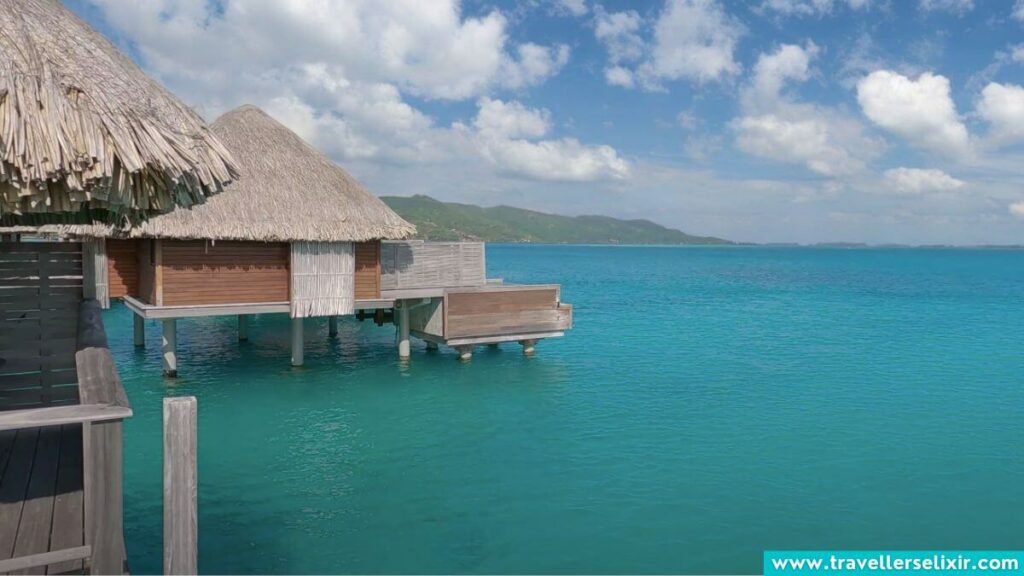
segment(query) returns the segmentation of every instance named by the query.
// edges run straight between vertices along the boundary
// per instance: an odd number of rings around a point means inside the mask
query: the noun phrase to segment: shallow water
[[[763,549],[1021,549],[1024,540],[1024,251],[528,246],[489,246],[488,275],[516,282],[562,282],[564,300],[575,305],[575,329],[564,338],[541,342],[533,359],[524,359],[517,345],[479,349],[470,364],[459,364],[451,350],[429,353],[415,340],[411,365],[397,362],[392,328],[345,319],[336,340],[328,339],[325,320],[307,322],[305,367],[289,368],[288,318],[262,315],[251,323],[249,343],[237,343],[235,318],[179,321],[180,378],[167,381],[160,376],[159,324],[146,323],[148,349],[133,350],[129,311],[117,304],[105,316],[112,347],[136,414],[126,425],[126,540],[133,573],[161,570],[161,397],[188,393],[200,399],[200,571],[205,572],[759,573]]]

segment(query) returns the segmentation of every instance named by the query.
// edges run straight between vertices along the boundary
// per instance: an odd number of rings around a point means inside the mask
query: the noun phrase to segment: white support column
[[[162,342],[163,368],[164,375],[170,377],[177,377],[176,331],[176,319],[163,319]]]
[[[249,315],[238,315],[238,341],[248,341],[248,335]]]
[[[134,340],[134,347],[145,347],[145,329],[143,317],[137,314],[133,314]]]
[[[408,302],[404,301],[400,301],[396,303],[398,316],[399,333],[398,350],[400,359],[407,359],[411,356],[410,339],[409,333],[410,329],[409,313]]]
[[[329,328],[329,336],[333,337],[337,336],[338,332],[338,320],[337,316],[331,315],[328,320]]]
[[[472,345],[460,345],[455,347],[459,355],[459,360],[465,362],[471,360],[472,358],[473,351],[475,347]]]
[[[519,342],[523,347],[523,354],[526,356],[532,356],[535,351],[535,346],[538,340],[532,339],[522,340]]]
[[[291,366],[302,366],[304,361],[303,340],[303,318],[292,318],[291,331]]]

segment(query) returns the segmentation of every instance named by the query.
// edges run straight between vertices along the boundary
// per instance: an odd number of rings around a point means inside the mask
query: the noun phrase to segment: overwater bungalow
[[[62,233],[87,238],[86,276],[100,302],[121,298],[134,314],[136,345],[144,345],[144,320],[162,321],[164,370],[167,375],[177,374],[176,321],[183,318],[237,315],[241,340],[247,338],[249,316],[256,314],[287,313],[291,318],[292,365],[303,365],[303,327],[305,318],[327,318],[331,335],[336,335],[338,315],[395,322],[399,333],[398,354],[402,359],[410,357],[410,336],[422,338],[430,348],[442,344],[456,348],[461,359],[470,359],[474,345],[519,341],[528,355],[540,339],[560,336],[571,327],[572,308],[561,302],[558,285],[507,285],[486,277],[484,244],[477,242],[430,242],[401,240],[413,234],[416,229],[360,185],[351,175],[260,109],[247,105],[225,114],[210,126],[238,162],[240,174],[222,193],[202,204],[154,217],[127,230],[104,225],[60,227]]]
[[[122,505],[122,420],[133,415],[107,344],[99,302],[86,297],[82,245],[77,242],[10,242],[28,228],[52,222],[133,221],[179,206],[197,204],[219,191],[236,173],[229,154],[196,114],[146,75],[107,41],[55,0],[1,0],[0,5],[0,223],[14,232],[0,241],[0,573],[126,573]]]

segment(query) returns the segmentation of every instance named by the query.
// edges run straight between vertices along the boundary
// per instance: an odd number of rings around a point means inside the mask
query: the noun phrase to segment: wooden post
[[[171,318],[163,320],[162,341],[163,371],[164,375],[170,377],[177,377],[176,332],[176,319]]]
[[[84,485],[86,542],[92,546],[90,573],[95,574],[123,574],[125,554],[123,532],[123,453],[122,420],[83,423]]]
[[[398,323],[399,333],[398,350],[400,359],[408,359],[411,355],[410,338],[409,334],[410,330],[409,312],[408,303],[405,301],[400,301],[395,304],[398,306]]]
[[[329,336],[333,337],[337,336],[338,332],[338,318],[334,315],[330,316],[328,321],[329,325]]]
[[[303,318],[292,318],[291,329],[291,366],[302,366],[304,361],[303,340]]]
[[[186,575],[197,575],[197,535],[198,531],[197,500],[197,402],[195,396],[167,398],[163,399],[163,424],[164,472],[163,477],[164,555],[163,574]]]
[[[139,347],[145,347],[145,329],[143,317],[137,314],[133,314],[134,334],[134,346]]]
[[[528,339],[526,340],[522,340],[519,342],[523,347],[523,354],[526,356],[532,356],[535,351],[535,346],[538,340],[532,339]]]
[[[455,347],[459,355],[459,360],[465,362],[471,360],[474,348],[474,345],[460,345]]]
[[[248,333],[249,315],[238,315],[238,341],[248,341]]]

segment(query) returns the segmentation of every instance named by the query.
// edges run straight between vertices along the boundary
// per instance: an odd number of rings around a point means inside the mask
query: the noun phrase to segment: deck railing
[[[0,573],[84,560],[91,573],[118,574],[126,572],[123,532],[123,419],[133,414],[107,343],[99,302],[81,297],[81,246],[74,243],[27,243],[18,245],[4,243],[0,248],[0,314],[4,329],[0,351],[0,431],[18,431],[68,429],[81,426],[81,470],[72,465],[65,470],[65,453],[58,462],[42,462],[38,456],[27,465],[33,470],[42,465],[57,478],[69,477],[72,486],[81,485],[81,509],[70,514],[82,520],[81,534],[68,533],[70,546],[56,546],[52,539],[43,538],[45,549],[19,555],[1,551]],[[20,494],[26,500],[19,521],[13,526],[0,526],[0,531],[19,531],[29,524],[48,537],[53,516],[47,516],[47,506],[28,505],[41,497],[32,484]],[[55,394],[51,383],[60,380],[62,393]],[[65,372],[53,376],[55,366],[71,368]],[[48,494],[55,498],[73,499],[69,494]],[[63,488],[56,481],[48,486],[51,491]],[[68,531],[69,526],[54,526],[55,530]],[[71,326],[71,338],[65,333]]]
[[[413,241],[386,241],[381,244],[381,293],[389,291],[455,287],[481,286],[486,284],[485,250],[483,242],[435,242]]]

